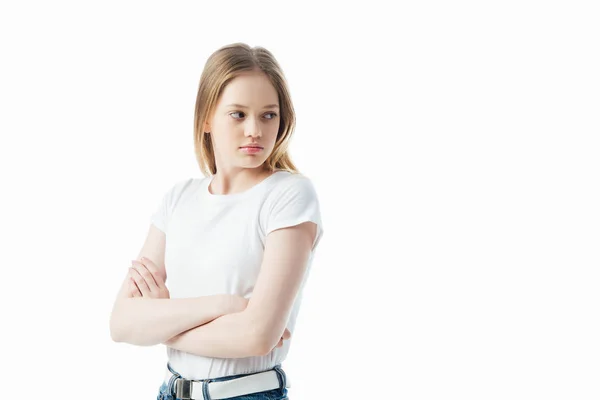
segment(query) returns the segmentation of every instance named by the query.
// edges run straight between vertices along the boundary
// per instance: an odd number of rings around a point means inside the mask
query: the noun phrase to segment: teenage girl
[[[297,171],[288,154],[288,147],[295,125],[295,113],[284,74],[273,55],[265,48],[236,43],[221,48],[210,56],[201,75],[194,113],[194,144],[196,158],[204,177],[179,180],[164,195],[152,217],[146,240],[137,258],[132,264],[117,296],[110,320],[111,335],[114,341],[142,345],[165,344],[167,351],[165,379],[160,386],[157,399],[286,399],[290,382],[281,366],[288,353],[305,285],[315,251],[323,232],[318,198],[311,180]]]

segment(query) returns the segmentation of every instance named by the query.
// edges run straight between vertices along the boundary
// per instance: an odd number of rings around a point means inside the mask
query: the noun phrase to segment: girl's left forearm
[[[240,358],[263,355],[267,353],[261,340],[257,339],[257,332],[247,312],[242,311],[221,316],[208,323],[183,332],[164,342],[166,346],[190,353],[205,357],[226,358]]]

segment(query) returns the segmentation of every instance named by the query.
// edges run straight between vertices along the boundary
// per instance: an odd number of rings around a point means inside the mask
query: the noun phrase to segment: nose
[[[247,125],[245,128],[245,136],[247,137],[260,138],[262,135],[261,128],[259,122],[253,122],[253,119],[249,118],[248,121]]]

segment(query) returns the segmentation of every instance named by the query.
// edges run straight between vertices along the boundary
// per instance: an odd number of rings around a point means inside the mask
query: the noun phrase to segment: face
[[[280,119],[279,101],[277,92],[264,73],[260,72],[247,72],[232,80],[224,89],[209,122],[204,126],[205,132],[210,132],[214,148],[217,167],[218,171],[240,168],[257,168],[261,167],[273,150],[279,127]],[[243,149],[249,145],[259,145],[262,149]]]

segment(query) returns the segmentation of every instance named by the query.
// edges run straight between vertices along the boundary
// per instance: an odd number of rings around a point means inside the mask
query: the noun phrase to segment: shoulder
[[[301,209],[310,206],[316,206],[318,209],[318,196],[314,185],[311,179],[305,175],[297,173],[281,173],[269,188],[264,201],[263,212],[270,212],[277,209],[292,207]]]
[[[287,192],[290,194],[292,193],[310,195],[316,195],[316,189],[311,179],[307,176],[303,174],[285,172],[287,173],[281,173],[279,179],[275,180],[271,189],[268,196],[272,198]]]
[[[183,198],[189,195],[194,192],[195,188],[197,188],[204,178],[193,178],[190,177],[186,178],[181,178],[177,180],[168,187],[164,196],[168,203],[173,206]]]
[[[173,192],[183,193],[187,191],[192,190],[202,183],[202,181],[208,178],[204,177],[198,178],[189,177],[187,178],[181,178],[175,181],[175,183],[171,185],[170,191]]]
[[[200,182],[206,178],[198,178],[188,177],[186,178],[182,178],[178,180],[176,180],[173,186],[176,190],[179,190],[184,191],[188,188],[192,187]]]
[[[322,234],[322,224],[319,201],[315,187],[311,179],[305,175],[301,174],[290,174],[282,177],[274,184],[261,210],[260,217],[261,226],[266,235],[273,231],[287,227],[295,226],[305,222],[314,222],[318,229],[316,237],[313,243],[313,250]],[[307,229],[314,229],[314,227],[309,228],[307,224]]]

